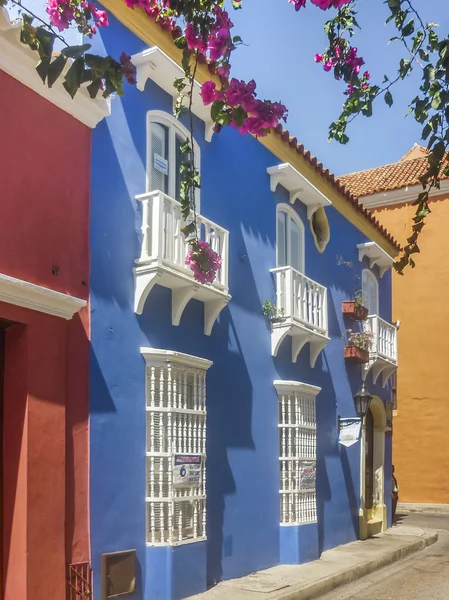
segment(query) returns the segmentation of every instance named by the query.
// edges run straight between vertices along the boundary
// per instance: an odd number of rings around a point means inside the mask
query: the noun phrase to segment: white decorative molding
[[[370,359],[368,363],[363,365],[362,374],[364,381],[370,371],[372,374],[373,383],[375,385],[380,375],[382,378],[382,386],[385,387],[389,378],[392,376],[397,369],[398,365],[397,338],[397,326],[387,322],[376,315],[370,315],[364,325],[365,329],[373,334],[373,338],[372,345],[370,349]]]
[[[381,278],[388,269],[392,268],[394,262],[393,258],[378,245],[374,242],[366,242],[368,243],[357,244],[358,253],[360,262],[362,262],[365,255],[369,260],[371,270],[376,264],[379,269]]]
[[[407,186],[394,190],[384,192],[380,192],[358,198],[360,202],[365,208],[371,209],[402,204],[416,200],[418,196],[423,190],[422,185],[417,185]],[[440,189],[432,189],[429,194],[430,198],[449,193],[449,180],[442,180],[440,183]]]
[[[38,54],[20,41],[20,24],[16,22],[11,22],[7,11],[4,7],[0,7],[0,69],[19,81],[90,128],[94,128],[102,119],[110,114],[110,103],[100,96],[95,99],[91,99],[85,85],[81,87],[73,99],[69,95],[63,86],[63,77],[59,77],[51,89],[43,83],[36,70],[36,65],[38,61]],[[70,66],[69,60],[63,73],[66,73]]]
[[[87,305],[87,301],[22,280],[4,274],[0,274],[0,301],[62,318],[68,320],[72,318],[74,314]]]
[[[183,353],[175,351],[150,348],[148,347],[141,347],[140,351],[145,360],[146,363],[152,366],[161,365],[169,363],[174,363],[195,369],[208,370],[213,365],[213,361]]]
[[[278,394],[286,394],[292,392],[296,392],[305,394],[309,394],[315,397],[320,392],[322,388],[314,385],[302,383],[302,382],[283,380],[275,380],[273,384]]]
[[[274,274],[276,282],[276,306],[280,317],[277,322],[271,322],[271,344],[272,356],[276,356],[282,343],[287,336],[292,337],[292,362],[296,362],[300,351],[308,342],[310,351],[310,366],[313,368],[320,353],[329,342],[328,331],[327,289],[291,267],[279,267],[270,271]]]
[[[307,218],[310,220],[316,210],[321,207],[329,206],[333,203],[289,163],[285,163],[266,168],[267,172],[270,176],[270,188],[273,193],[276,189],[279,183],[288,190],[290,194],[290,202],[293,203],[298,200],[307,206]]]
[[[228,246],[229,232],[197,213],[196,217],[201,235],[222,258],[222,265],[213,284],[201,284],[194,279],[192,270],[185,265],[185,258],[188,250],[185,238],[181,231],[182,219],[179,202],[158,191],[140,195],[136,197],[142,204],[142,241],[141,254],[134,269],[135,283],[135,294],[134,309],[137,314],[142,314],[146,300],[156,283],[172,290],[172,325],[177,326],[189,301],[194,298],[204,303],[204,334],[210,336],[213,326],[221,310],[227,305],[231,298],[228,292]]]
[[[154,46],[132,56],[131,59],[137,70],[136,76],[138,89],[143,92],[147,80],[151,79],[161,88],[174,98],[177,96],[177,92],[173,85],[174,80],[185,76],[182,68],[165,53],[156,46]],[[206,141],[210,142],[212,138],[215,123],[211,118],[211,110],[210,106],[205,106],[200,96],[201,86],[195,79],[193,94],[192,107],[192,112],[205,123],[205,137]]]

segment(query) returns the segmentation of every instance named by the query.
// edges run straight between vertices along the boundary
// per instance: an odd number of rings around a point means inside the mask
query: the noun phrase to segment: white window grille
[[[147,472],[146,485],[147,539],[148,545],[173,545],[206,540],[206,372],[212,363],[207,360],[176,352],[143,348],[141,350],[146,362],[146,450]]]
[[[279,439],[280,461],[280,524],[285,525],[297,525],[317,521],[316,487],[316,396],[321,388],[293,381],[275,381],[274,385],[278,393],[279,407]]]

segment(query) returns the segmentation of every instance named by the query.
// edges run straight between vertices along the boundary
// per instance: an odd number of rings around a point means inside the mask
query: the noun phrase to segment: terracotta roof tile
[[[415,144],[413,148],[398,162],[371,169],[366,170],[345,175],[339,178],[346,188],[359,197],[370,195],[379,192],[389,191],[409,186],[420,184],[420,177],[426,173],[428,167],[427,154],[427,150],[421,146]],[[441,178],[448,178],[445,175]]]

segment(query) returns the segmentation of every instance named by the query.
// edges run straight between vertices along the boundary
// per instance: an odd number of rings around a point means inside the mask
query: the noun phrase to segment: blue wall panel
[[[309,229],[304,205],[296,203],[294,207],[306,227],[305,274],[328,288],[329,330],[331,341],[318,358],[315,368],[310,368],[308,346],[302,350],[295,365],[291,361],[291,340],[285,339],[276,358],[271,357],[270,329],[260,310],[265,299],[275,300],[274,280],[269,270],[276,266],[276,204],[289,201],[287,192],[280,186],[272,194],[266,168],[280,162],[254,138],[225,129],[208,144],[204,139],[204,125],[195,118],[196,138],[201,148],[201,214],[230,230],[229,267],[230,304],[222,311],[210,337],[203,336],[203,304],[194,300],[188,304],[178,327],[171,326],[171,292],[157,285],[149,295],[141,317],[133,313],[134,290],[133,267],[140,250],[141,213],[134,195],[145,192],[146,136],[146,111],[156,109],[171,112],[172,99],[150,81],[142,93],[128,86],[125,97],[112,100],[112,115],[93,131],[91,235],[91,508],[91,542],[94,573],[99,574],[101,553],[136,547],[139,567],[136,598],[181,598],[199,591],[209,584],[272,566],[286,558],[286,547],[280,547],[279,500],[278,399],[272,382],[276,379],[296,380],[322,387],[317,399],[318,458],[317,465],[318,525],[297,528],[296,553],[301,560],[357,538],[360,488],[360,443],[348,448],[338,445],[337,416],[354,416],[353,396],[360,384],[360,367],[344,364],[345,327],[340,304],[361,287],[359,276],[368,263],[358,261],[356,244],[368,240],[332,207],[326,209],[332,237],[323,255],[317,251]],[[174,548],[147,548],[145,542],[145,366],[139,349],[143,346],[180,351],[214,361],[207,375],[208,432],[207,437],[207,488],[208,542]],[[111,17],[111,25],[101,36],[106,49],[115,55],[123,49],[131,54],[143,49],[142,43]],[[391,320],[391,278],[388,272],[380,281],[380,316]],[[371,390],[385,400],[390,392],[374,385],[369,377]],[[353,268],[338,264],[338,256],[353,263]],[[386,465],[391,458],[391,443],[387,439]],[[95,576],[95,594],[100,598],[99,575]],[[386,499],[390,493],[387,472]]]

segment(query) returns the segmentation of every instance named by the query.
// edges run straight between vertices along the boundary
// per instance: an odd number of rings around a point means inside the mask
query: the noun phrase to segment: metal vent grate
[[[67,588],[67,600],[92,600],[92,570],[89,562],[82,562],[68,565]]]

